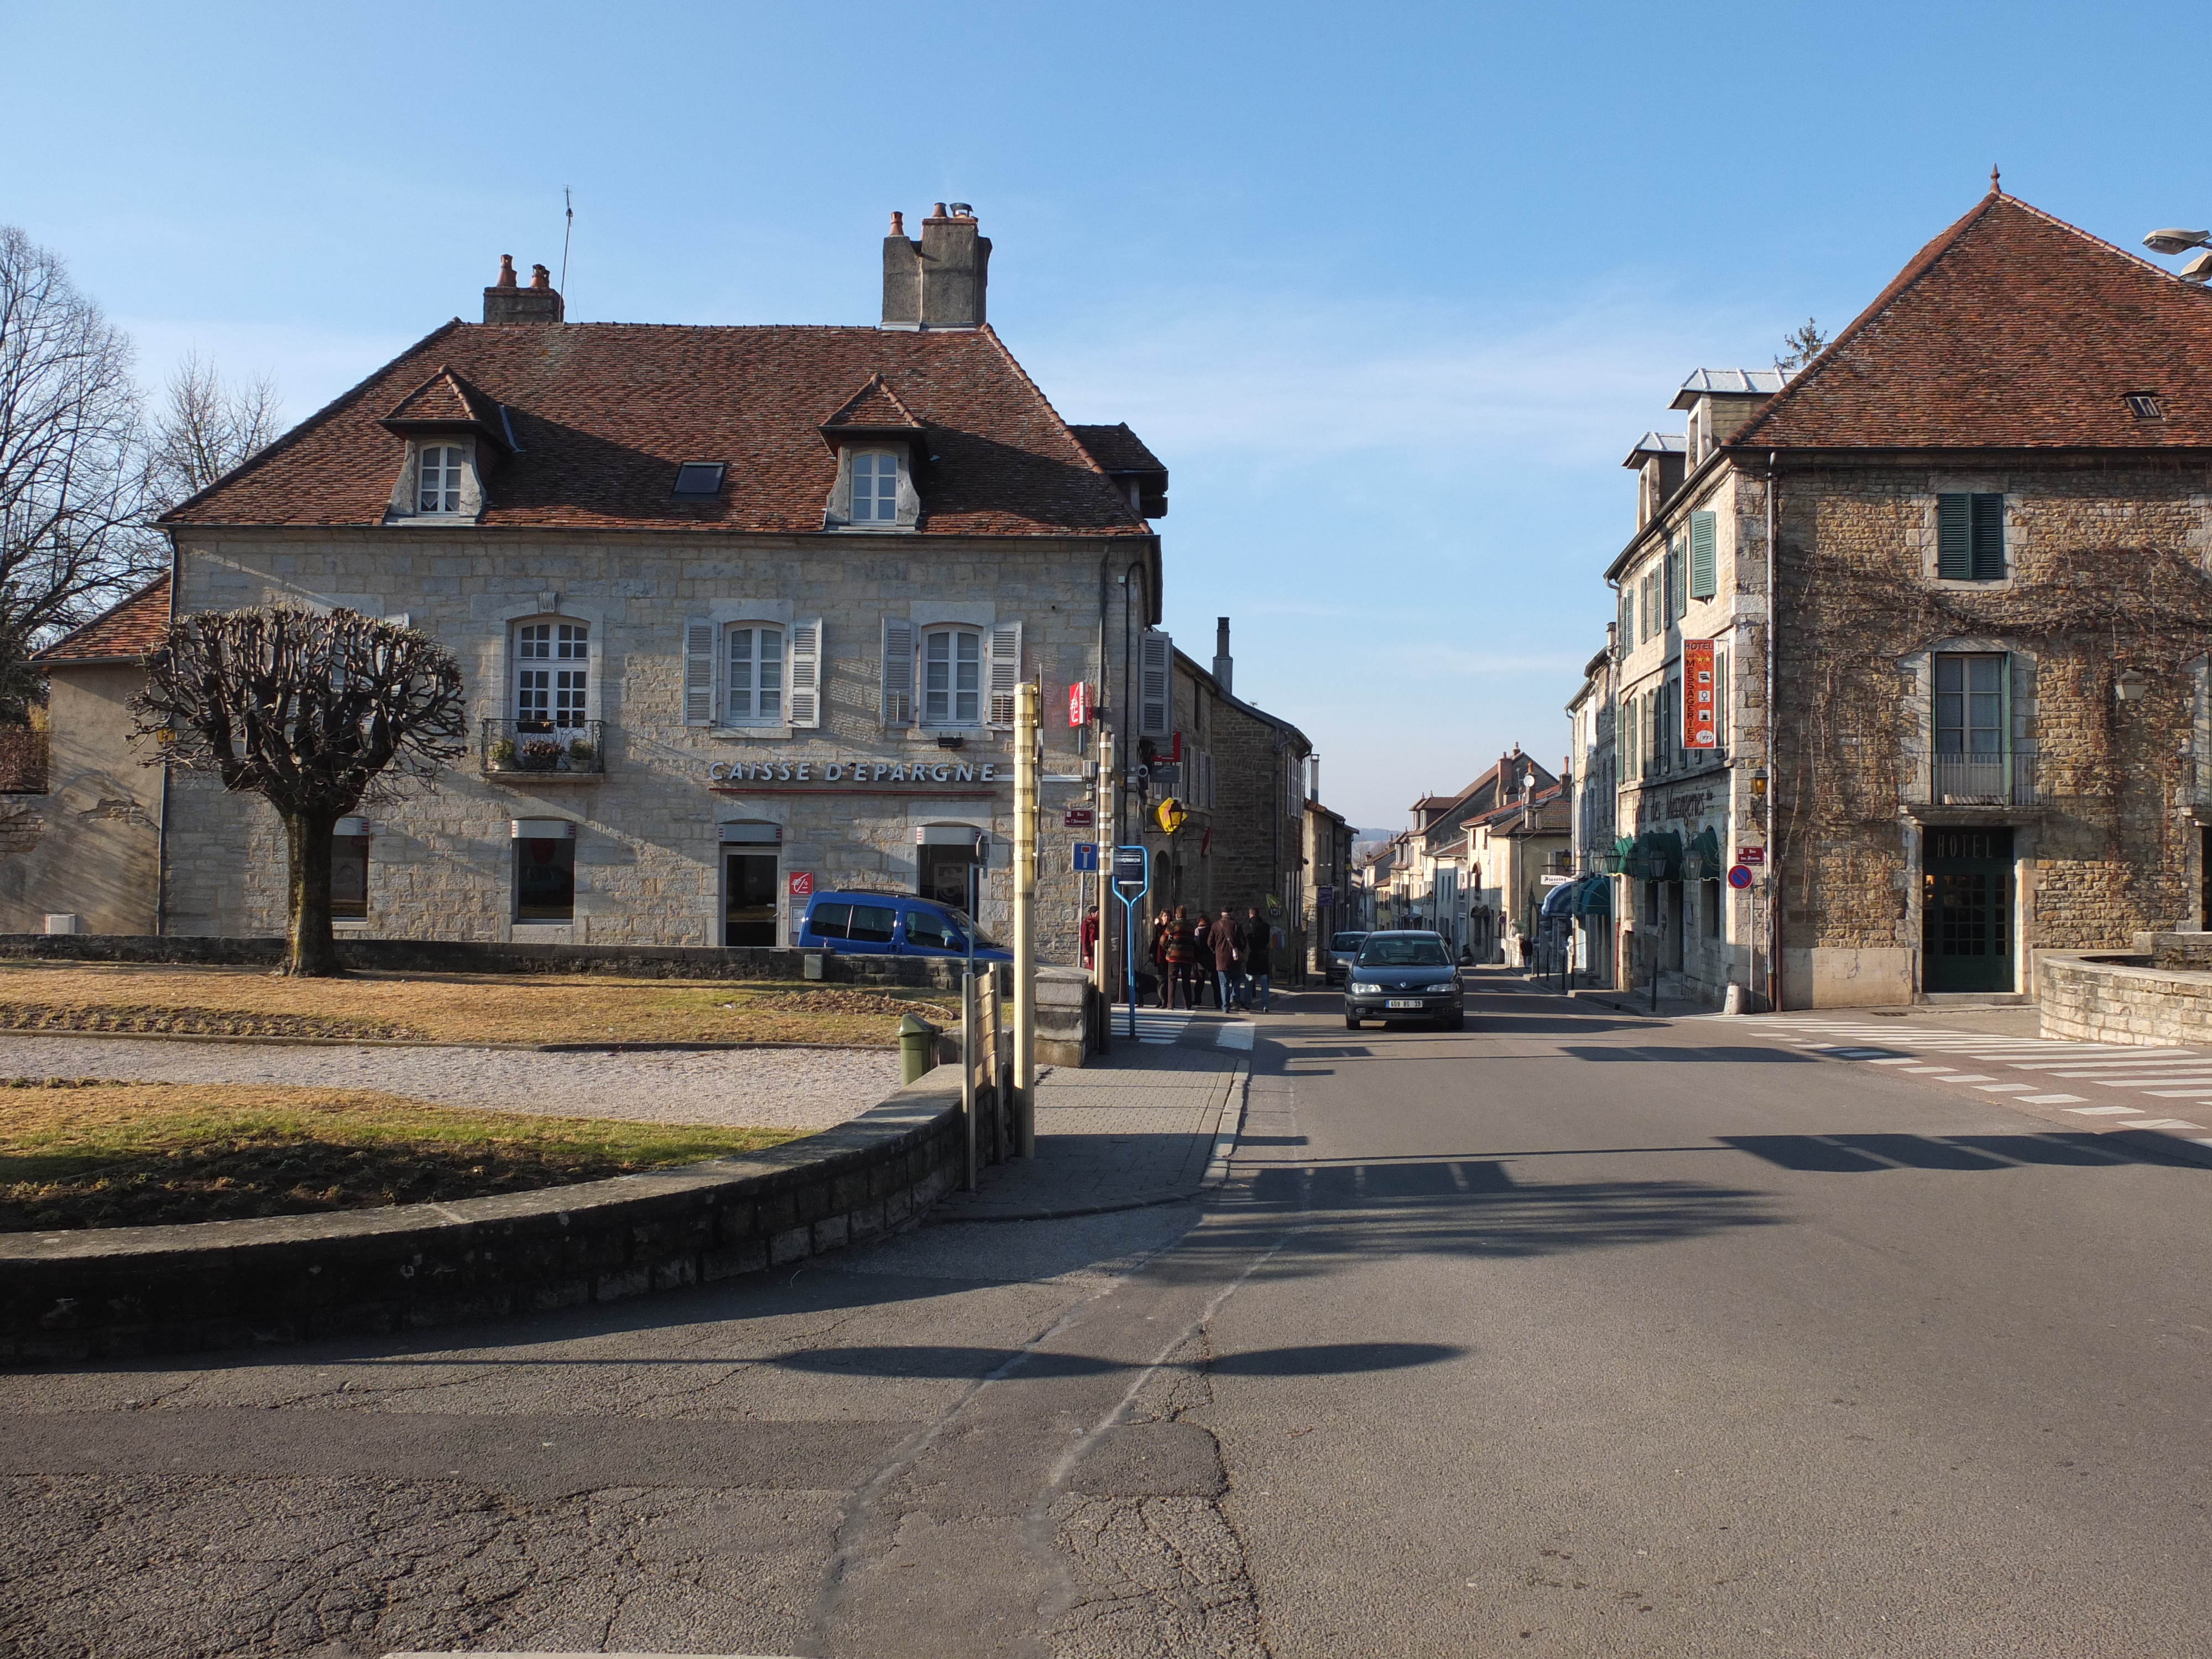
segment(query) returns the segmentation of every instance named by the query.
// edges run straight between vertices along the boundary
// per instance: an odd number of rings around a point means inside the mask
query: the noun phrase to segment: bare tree
[[[258,793],[275,808],[286,827],[289,869],[287,975],[324,977],[339,973],[331,926],[331,838],[336,823],[366,802],[391,798],[409,778],[427,781],[463,751],[465,730],[460,669],[452,654],[421,632],[342,609],[323,615],[288,605],[187,615],[171,623],[149,670],[147,687],[132,699],[136,738],[153,738],[155,751],[144,762],[215,772],[228,791]]]
[[[158,514],[203,491],[265,447],[281,431],[281,402],[273,380],[266,376],[235,386],[226,386],[213,366],[195,353],[186,356],[171,377],[148,458],[149,512]]]
[[[1809,318],[1802,325],[1785,335],[1783,353],[1774,358],[1774,366],[1778,370],[1788,372],[1802,368],[1811,362],[1828,344],[1828,337],[1823,334],[1815,319]]]
[[[70,282],[60,261],[13,227],[0,226],[0,620],[19,641],[29,641],[57,625],[75,623],[159,572],[167,561],[161,540],[143,526],[147,475],[141,447],[141,404],[131,375],[133,353],[130,343]]]

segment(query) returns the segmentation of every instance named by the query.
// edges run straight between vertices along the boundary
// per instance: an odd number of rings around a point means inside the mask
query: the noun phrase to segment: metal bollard
[[[902,1018],[899,1028],[902,1084],[911,1084],[933,1069],[936,1062],[936,1041],[940,1030],[917,1015],[909,1014]]]

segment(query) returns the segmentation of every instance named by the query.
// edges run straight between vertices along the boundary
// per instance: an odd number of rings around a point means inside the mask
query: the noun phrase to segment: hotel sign
[[[1715,641],[1683,641],[1682,653],[1684,697],[1682,746],[1689,750],[1717,749],[1717,714]]]

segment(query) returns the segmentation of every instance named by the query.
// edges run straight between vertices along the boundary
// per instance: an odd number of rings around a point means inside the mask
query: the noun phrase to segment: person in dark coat
[[[1223,1012],[1243,1002],[1243,946],[1238,928],[1231,912],[1224,908],[1213,923],[1210,934],[1219,1006]]]
[[[1212,952],[1211,940],[1212,922],[1202,908],[1192,922],[1193,955],[1188,968],[1186,1004],[1194,1010],[1201,1007],[1213,980]]]
[[[1164,1006],[1173,1007],[1173,997],[1178,990],[1182,994],[1184,1007],[1189,1007],[1188,978],[1188,969],[1196,954],[1187,909],[1178,906],[1166,930],[1164,994],[1169,999]]]
[[[1255,906],[1248,909],[1247,918],[1241,927],[1247,1006],[1256,1000],[1259,1012],[1268,1012],[1271,996],[1272,962],[1275,929]]]
[[[1178,969],[1170,963],[1169,945],[1174,921],[1164,910],[1156,917],[1152,926],[1148,953],[1154,968],[1154,988],[1158,1007],[1165,1008],[1170,1006],[1172,976]]]

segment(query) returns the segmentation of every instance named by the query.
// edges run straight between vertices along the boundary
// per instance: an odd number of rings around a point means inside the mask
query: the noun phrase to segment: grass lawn
[[[957,1002],[941,994],[779,983],[621,979],[592,975],[535,976],[364,973],[329,980],[295,980],[248,968],[43,963],[26,959],[0,959],[0,1030],[163,1031],[223,1036],[308,1036],[526,1043],[635,1042],[793,1042],[869,1048],[894,1047],[899,1016],[915,1011],[941,1026],[957,1021]]]
[[[755,1151],[797,1138],[792,1132],[536,1116],[443,1108],[377,1091],[0,1078],[0,1231],[149,1224],[367,1208],[536,1189]]]

